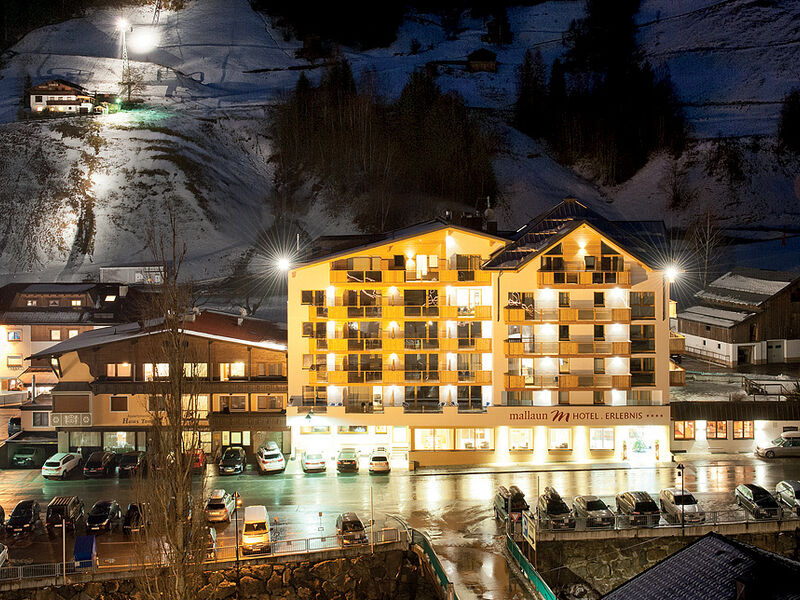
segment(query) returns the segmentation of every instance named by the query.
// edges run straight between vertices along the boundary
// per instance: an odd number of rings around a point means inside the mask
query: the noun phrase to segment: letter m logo
[[[559,410],[555,410],[551,412],[553,422],[558,422],[562,421],[567,422],[569,421],[569,414]]]

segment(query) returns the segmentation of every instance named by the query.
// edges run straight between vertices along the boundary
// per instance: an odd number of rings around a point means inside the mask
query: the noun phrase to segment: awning
[[[33,377],[35,376],[37,386],[38,385],[54,385],[59,382],[57,377],[50,367],[34,366],[30,366],[21,374],[17,377],[21,382],[27,385],[31,385]]]

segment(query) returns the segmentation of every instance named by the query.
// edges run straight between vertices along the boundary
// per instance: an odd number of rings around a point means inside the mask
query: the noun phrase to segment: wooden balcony
[[[478,285],[483,286],[491,285],[492,281],[490,271],[474,270],[470,270],[440,269],[439,274],[439,281],[450,284]]]
[[[630,389],[630,375],[580,374],[540,375],[528,374],[522,375],[515,373],[504,373],[504,385],[506,390],[541,389],[572,390],[603,389]]]
[[[504,340],[504,354],[509,357],[543,356],[618,356],[630,354],[630,342],[626,341],[617,342],[605,341],[586,341],[536,342],[532,340]]]
[[[458,383],[458,371],[439,371],[439,383],[443,385],[453,385]]]
[[[683,355],[685,352],[685,336],[673,331],[670,331],[669,340],[669,351],[671,355],[676,354]]]
[[[572,307],[568,308],[559,308],[558,322],[567,323],[623,323],[630,322],[631,312],[629,308],[613,308],[599,307],[575,308]]]
[[[669,382],[670,386],[679,387],[684,387],[686,384],[686,373],[684,369],[672,361],[670,361]]]
[[[537,274],[538,287],[560,287],[565,286],[572,287],[595,288],[630,287],[630,271],[582,271],[578,270],[560,271],[544,271],[540,270]]]

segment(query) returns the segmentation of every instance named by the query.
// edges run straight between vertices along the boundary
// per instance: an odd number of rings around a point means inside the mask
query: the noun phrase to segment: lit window
[[[571,450],[571,430],[564,428],[551,428],[549,431],[549,450]]]
[[[53,341],[60,341],[61,339],[61,330],[59,329],[51,329],[50,332],[50,340]]]
[[[21,355],[7,355],[7,366],[10,368],[21,368],[23,364],[23,360]]]
[[[26,303],[27,306],[29,307],[33,307],[37,306],[37,300],[33,299],[28,299]]]
[[[241,378],[245,377],[245,366],[244,362],[239,362],[235,363],[220,363],[220,381],[226,381],[232,378]]]
[[[414,450],[453,450],[453,433],[451,429],[438,429],[418,428],[414,430]]]
[[[490,450],[494,448],[493,439],[493,429],[489,428],[474,429],[470,428],[460,428],[456,430],[456,449],[461,450]]]
[[[300,431],[301,434],[330,434],[330,426],[301,426]]]
[[[230,396],[230,407],[231,411],[247,411],[247,397],[242,395],[236,396]]]
[[[529,428],[519,429],[513,428],[509,430],[509,448],[513,451],[519,451],[532,450],[533,446],[533,441],[532,430]]]
[[[7,338],[9,342],[14,342],[21,341],[22,337],[22,332],[19,330],[9,330],[7,333]]]
[[[130,378],[132,370],[130,363],[111,363],[106,365],[107,369],[106,377],[113,378]]]
[[[116,299],[116,295],[106,295],[105,298],[105,302],[114,302]]]
[[[69,329],[68,332],[68,338],[72,338],[77,336],[78,334],[79,336],[79,330],[75,329]]]
[[[733,439],[754,439],[754,422],[750,420],[746,421],[733,421]]]
[[[71,306],[74,307],[78,307],[82,306],[82,300],[78,299],[75,299],[71,300]]]
[[[695,421],[674,421],[674,439],[679,440],[695,440]]]
[[[184,376],[188,378],[196,377],[199,378],[206,378],[208,373],[207,363],[184,363]]]
[[[49,427],[49,412],[32,412],[32,427]]]
[[[707,421],[706,426],[706,439],[727,439],[727,421],[723,420],[721,421]]]
[[[146,363],[143,365],[144,369],[144,377],[145,381],[151,381],[157,378],[164,378],[169,376],[169,363]]]
[[[590,450],[614,450],[614,432],[613,428],[590,428]]]

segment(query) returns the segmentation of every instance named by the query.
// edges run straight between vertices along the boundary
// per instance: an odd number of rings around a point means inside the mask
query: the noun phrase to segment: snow
[[[753,313],[734,311],[697,305],[688,308],[684,311],[678,314],[679,317],[687,320],[697,321],[711,325],[717,325],[723,327],[730,327],[735,324],[743,321],[753,315]]]
[[[766,294],[771,296],[776,294],[789,285],[792,281],[778,281],[745,276],[737,273],[727,273],[710,283],[712,287],[759,294]]]

